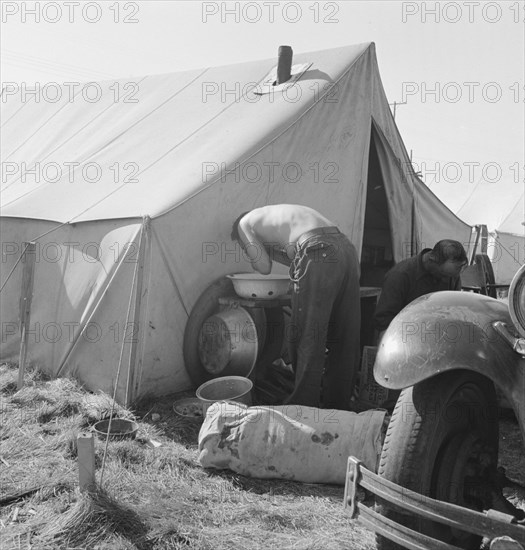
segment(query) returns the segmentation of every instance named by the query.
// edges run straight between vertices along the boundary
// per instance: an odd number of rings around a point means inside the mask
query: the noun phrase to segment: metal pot
[[[252,381],[247,378],[239,376],[226,376],[210,380],[200,386],[196,392],[196,396],[202,403],[204,415],[206,415],[208,408],[217,402],[224,401],[234,401],[251,407],[252,402],[252,397],[251,393],[253,386]]]
[[[99,421],[92,428],[99,438],[104,439],[108,438],[114,440],[135,439],[138,428],[138,424],[131,420],[127,419],[113,418],[111,421],[107,419]]]
[[[258,348],[258,340],[255,322],[247,311],[241,307],[225,310],[209,317],[202,325],[199,336],[199,357],[206,371],[216,377],[234,375],[247,377],[253,369],[257,360]]]

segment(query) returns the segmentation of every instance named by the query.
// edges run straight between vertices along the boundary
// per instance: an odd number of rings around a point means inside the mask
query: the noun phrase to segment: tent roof
[[[506,216],[496,229],[498,231],[518,235],[525,236],[525,193],[522,193],[518,200],[516,202],[514,207]]]
[[[131,81],[103,82],[72,88],[65,85],[40,91],[43,101],[22,101],[21,94],[7,95],[3,104],[1,156],[10,175],[2,184],[3,216],[44,219],[66,222],[137,217],[145,215],[155,217],[177,206],[213,183],[222,168],[247,159],[300,119],[319,98],[327,84],[338,81],[373,44],[361,44],[352,46],[295,55],[292,64],[308,64],[298,84],[284,93],[276,92],[261,96],[253,93],[262,89],[261,83],[276,64],[276,59],[184,72],[142,77]],[[311,135],[312,147],[315,147],[315,135]]]
[[[511,181],[500,181],[490,182],[480,179],[463,205],[458,209],[457,214],[460,218],[471,224],[486,224],[489,230],[509,233],[523,236],[525,228],[522,224],[525,220],[525,197],[523,183]]]

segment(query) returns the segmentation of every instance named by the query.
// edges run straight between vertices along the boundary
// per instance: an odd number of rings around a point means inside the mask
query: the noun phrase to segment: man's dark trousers
[[[357,252],[352,243],[341,232],[322,233],[323,228],[307,233],[307,240],[299,239],[295,258],[290,268],[290,272],[293,284],[291,321],[286,334],[291,359],[295,372],[295,388],[285,403],[320,407],[321,383],[323,388],[323,407],[348,410],[359,367],[360,347],[360,288],[359,284],[360,270]],[[325,361],[325,349],[329,350]]]

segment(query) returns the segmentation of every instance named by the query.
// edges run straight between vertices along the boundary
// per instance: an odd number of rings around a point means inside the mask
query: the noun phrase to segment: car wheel
[[[491,481],[496,475],[498,451],[498,410],[494,386],[491,381],[476,373],[465,371],[454,371],[432,378],[402,391],[394,410],[384,443],[380,462],[379,475],[400,485],[426,496],[480,511],[492,507]],[[396,511],[384,502],[377,505],[382,514],[414,530],[463,549],[479,549],[481,538],[443,525]],[[402,548],[383,537],[377,536],[378,550],[392,550]]]
[[[199,334],[206,319],[220,311],[219,298],[236,297],[231,280],[223,276],[214,282],[204,290],[192,309],[185,328],[183,344],[183,355],[186,369],[193,384],[197,387],[215,376],[207,371],[202,363],[199,353]],[[281,356],[284,336],[284,316],[282,308],[258,308],[246,308],[256,325],[259,350],[257,362],[249,378],[253,378],[258,367],[265,366]]]

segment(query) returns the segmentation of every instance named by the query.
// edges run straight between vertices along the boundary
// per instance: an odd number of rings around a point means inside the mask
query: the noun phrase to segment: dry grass
[[[107,416],[111,409],[111,399],[105,394],[89,394],[69,379],[47,380],[34,369],[27,373],[23,390],[16,392],[17,370],[0,364],[0,498],[15,495],[20,497],[0,507],[0,549],[5,550],[169,550],[173,549],[228,550],[288,549],[292,550],[374,550],[374,535],[349,519],[342,506],[343,487],[251,479],[229,472],[204,471],[197,463],[198,421],[185,420],[173,413],[172,404],[177,396],[143,402],[133,412],[118,406],[115,412],[118,417],[135,419],[139,425],[137,440],[113,441],[109,443],[102,486],[90,494],[78,492],[77,435]],[[508,419],[502,422],[501,443],[504,450],[502,463],[509,477],[525,485],[525,454],[515,421]],[[99,482],[105,442],[97,439],[95,444],[97,476]],[[525,494],[507,495],[518,506],[525,508]],[[156,447],[151,444],[152,440],[162,444]]]
[[[516,486],[505,488],[503,494],[515,507],[525,510],[525,455],[524,446],[520,437],[516,422],[510,418],[505,418],[500,424],[500,448],[505,450],[500,455],[500,465],[506,470],[506,475],[511,481],[516,482]]]
[[[118,407],[117,416],[135,419],[140,424],[137,440],[111,441],[108,446],[102,487],[89,494],[79,492],[76,447],[76,436],[111,411],[111,398],[102,394],[87,394],[75,382],[65,379],[45,380],[35,371],[28,371],[23,390],[16,392],[16,369],[3,364],[0,368],[1,429],[0,474],[2,480],[0,498],[10,495],[21,495],[19,499],[0,506],[0,549],[7,550],[26,548],[41,550],[168,550],[172,549],[229,550],[285,549],[304,550],[375,549],[373,534],[349,520],[342,506],[343,487],[250,479],[228,472],[215,473],[204,470],[197,464],[197,441],[199,422],[183,420],[172,411],[173,396],[161,401],[143,402],[134,412]],[[98,481],[106,442],[96,439],[95,448]],[[151,440],[162,443],[160,447],[151,447]],[[155,423],[152,414],[161,416]]]

